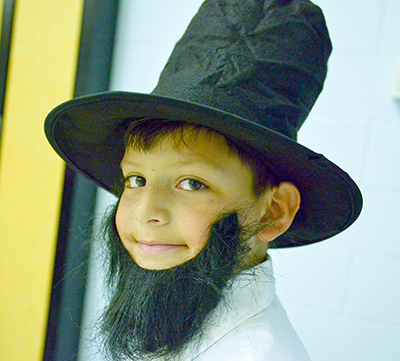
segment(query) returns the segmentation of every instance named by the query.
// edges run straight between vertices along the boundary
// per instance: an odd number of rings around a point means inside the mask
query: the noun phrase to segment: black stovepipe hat
[[[358,187],[346,173],[330,161],[296,142],[297,132],[310,111],[323,87],[331,45],[323,14],[318,7],[306,0],[206,0],[175,47],[161,75],[157,86],[150,95],[130,92],[109,92],[73,99],[56,107],[46,118],[45,131],[50,143],[67,164],[112,193],[118,194],[122,175],[119,165],[124,153],[124,134],[130,122],[146,118],[159,118],[200,124],[247,145],[249,150],[256,150],[279,180],[292,182],[298,187],[302,199],[301,206],[289,231],[275,240],[271,247],[289,247],[314,243],[336,235],[350,226],[361,212],[362,198]]]

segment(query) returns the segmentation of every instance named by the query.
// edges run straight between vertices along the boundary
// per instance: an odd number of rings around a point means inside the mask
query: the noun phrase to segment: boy
[[[322,14],[317,7],[305,0],[287,1],[235,1],[209,0],[204,3],[175,48],[152,95],[112,92],[73,100],[61,105],[51,112],[46,121],[46,133],[52,145],[69,164],[120,198],[107,219],[106,229],[110,259],[109,275],[112,297],[102,319],[101,329],[107,351],[115,359],[252,360],[305,360],[309,359],[274,293],[272,267],[267,253],[268,247],[289,247],[317,242],[337,234],[354,222],[361,210],[361,198],[358,188],[344,172],[321,156],[295,143],[296,134],[322,88],[331,47]]]

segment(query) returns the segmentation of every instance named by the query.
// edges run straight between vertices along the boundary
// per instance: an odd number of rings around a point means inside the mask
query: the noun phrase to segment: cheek
[[[217,216],[210,212],[203,209],[194,209],[192,208],[183,213],[181,216],[180,228],[183,233],[185,238],[188,245],[196,254],[202,250],[208,241],[210,228],[215,221]]]
[[[116,228],[121,242],[123,246],[128,252],[131,258],[134,260],[134,251],[133,246],[134,244],[129,236],[130,232],[129,221],[128,212],[129,214],[129,208],[125,206],[124,202],[120,202],[116,211],[115,220]]]
[[[117,209],[115,217],[115,222],[117,230],[122,242],[124,243],[124,235],[126,232],[126,224],[127,226],[126,219],[126,210],[123,204],[123,202],[120,202]]]

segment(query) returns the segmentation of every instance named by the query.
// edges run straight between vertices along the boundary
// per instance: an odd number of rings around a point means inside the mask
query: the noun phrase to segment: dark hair
[[[225,139],[229,148],[236,154],[241,161],[249,167],[253,175],[254,190],[256,195],[260,195],[268,186],[278,185],[279,183],[266,163],[265,157],[255,150],[248,150],[249,146],[237,139],[233,139],[222,134],[211,128],[194,123],[179,121],[172,121],[164,119],[154,118],[144,118],[146,119],[135,120],[129,123],[125,135],[125,148],[130,147],[144,151],[149,151],[154,145],[158,141],[169,135],[178,136],[184,143],[184,133],[189,132],[198,133],[201,131],[205,131],[211,134],[216,133],[222,135]]]

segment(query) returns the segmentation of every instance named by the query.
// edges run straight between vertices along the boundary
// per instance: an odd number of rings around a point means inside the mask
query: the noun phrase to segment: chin
[[[141,259],[138,257],[136,258],[131,256],[132,261],[134,262],[140,267],[144,269],[151,270],[164,270],[171,269],[173,268],[184,264],[194,257],[188,259],[170,260],[145,260]]]

